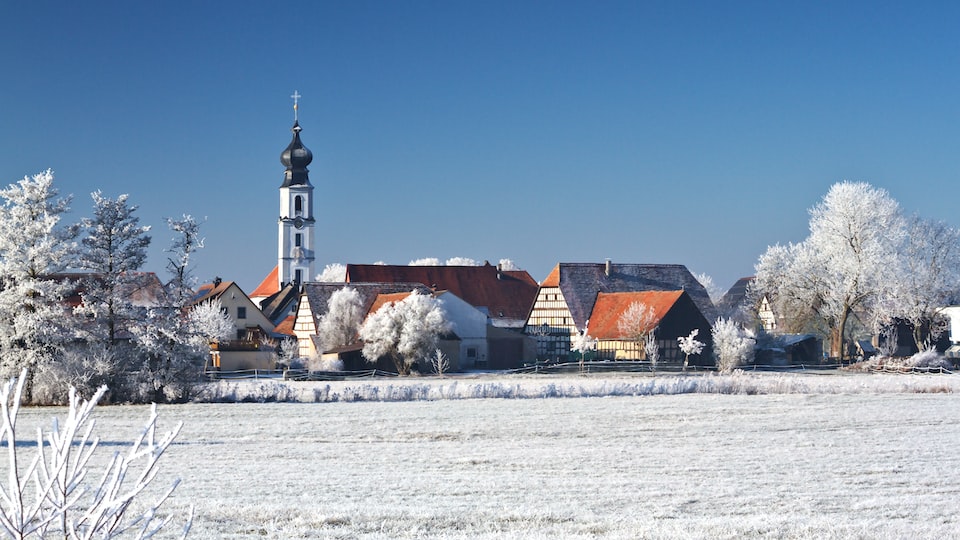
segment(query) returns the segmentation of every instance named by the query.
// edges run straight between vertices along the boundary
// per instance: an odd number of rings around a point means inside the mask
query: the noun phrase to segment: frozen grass
[[[770,375],[744,378],[759,387],[745,393],[633,396],[569,399],[466,399],[383,402],[196,404],[160,407],[161,422],[186,424],[177,442],[168,451],[159,484],[178,476],[184,480],[167,509],[197,507],[191,538],[322,538],[355,539],[432,538],[458,539],[541,538],[943,538],[960,536],[960,520],[955,509],[960,492],[960,402],[953,376],[881,376],[856,375],[791,377]],[[686,378],[717,383],[722,377],[557,378],[500,381],[516,397],[553,383],[561,396],[571,389],[621,388],[622,384],[658,388],[687,388]],[[146,409],[133,406],[98,409],[98,431],[125,434],[136,428]],[[492,379],[394,381],[384,381],[396,386],[442,383],[460,388],[494,384]],[[27,412],[49,418],[49,409]]]
[[[696,393],[713,394],[798,394],[881,393],[936,393],[960,391],[960,377],[916,374],[878,374],[868,375],[833,371],[808,373],[773,373],[736,371],[731,375],[702,374],[654,376],[650,374],[546,375],[463,375],[451,377],[406,377],[324,382],[292,382],[277,380],[228,380],[202,385],[195,402],[277,402],[324,403],[329,402],[451,400],[486,398],[523,399],[554,397],[611,397],[672,395]]]

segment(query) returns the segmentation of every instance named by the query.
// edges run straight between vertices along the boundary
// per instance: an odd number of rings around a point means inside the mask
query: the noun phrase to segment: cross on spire
[[[290,97],[294,100],[294,104],[293,108],[295,113],[295,121],[298,121],[298,102],[301,97],[302,97],[298,92],[296,89],[294,93]]]

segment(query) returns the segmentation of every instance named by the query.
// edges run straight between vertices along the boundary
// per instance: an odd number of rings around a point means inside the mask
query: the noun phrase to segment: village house
[[[529,315],[524,331],[537,339],[537,358],[543,360],[566,360],[570,357],[571,337],[588,328],[587,321],[596,316],[604,316],[595,309],[600,293],[621,293],[651,291],[684,291],[700,314],[689,322],[689,328],[699,327],[702,320],[714,321],[716,311],[707,292],[684,265],[630,264],[615,264],[608,260],[604,263],[559,263],[540,285],[536,301]],[[700,333],[700,340],[709,335],[709,324]]]
[[[487,315],[449,291],[433,291],[418,283],[305,283],[299,304],[294,331],[300,345],[300,356],[307,358],[321,356],[342,360],[346,369],[367,369],[371,367],[392,371],[393,365],[389,362],[369,363],[359,355],[363,345],[358,338],[354,343],[329,351],[323,351],[317,331],[321,318],[327,313],[329,298],[335,292],[345,287],[350,287],[359,293],[365,319],[388,303],[401,301],[414,291],[432,295],[442,302],[447,321],[451,323],[452,328],[450,332],[440,337],[439,347],[449,360],[449,370],[454,371],[484,367],[489,353]]]
[[[465,347],[460,365],[461,369],[513,369],[534,361],[536,356],[536,342],[522,332],[537,295],[538,285],[526,270],[505,270],[501,267],[486,263],[479,266],[416,266],[347,264],[346,269],[346,280],[350,285],[368,282],[392,283],[407,282],[418,283],[433,291],[445,291],[462,300],[485,315],[487,323],[484,337],[485,348]]]
[[[480,266],[428,266],[372,265],[347,264],[345,280],[349,283],[361,283],[370,282],[391,283],[406,282],[419,283],[431,289],[449,291],[487,315],[491,326],[521,330],[524,326],[529,312],[537,295],[538,283],[524,270],[505,270],[487,263]]]
[[[342,283],[311,282],[303,284],[294,319],[293,333],[298,340],[300,357],[305,358],[317,357],[324,352],[319,345],[318,334],[321,319],[328,311],[329,300],[333,293],[348,285]],[[358,292],[361,301],[363,313],[369,313],[380,296],[401,293],[409,293],[416,289],[428,295],[430,290],[418,283],[357,283],[349,286]],[[343,354],[349,351],[338,351]],[[349,350],[358,349],[354,347]]]
[[[666,363],[682,363],[684,355],[678,346],[678,338],[688,336],[694,328],[699,331],[697,339],[705,343],[708,350],[712,347],[711,326],[687,293],[681,290],[673,291],[652,291],[607,293],[599,292],[586,329],[589,336],[597,339],[597,358],[604,360],[647,360],[643,342],[624,335],[620,325],[621,318],[631,305],[638,303],[649,307],[652,315],[644,328],[637,330],[641,332],[653,332],[659,348],[660,361]],[[691,360],[691,365],[707,365],[705,354]]]
[[[201,285],[192,299],[192,305],[197,305],[214,300],[219,300],[223,309],[233,322],[236,334],[231,338],[211,345],[211,356],[209,366],[219,371],[264,370],[274,369],[276,364],[276,340],[279,336],[274,334],[275,326],[261,311],[259,307],[249,298],[235,282],[218,280]]]

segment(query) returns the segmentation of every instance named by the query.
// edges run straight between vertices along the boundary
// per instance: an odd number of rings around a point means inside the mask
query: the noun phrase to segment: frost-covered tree
[[[82,304],[77,310],[80,315],[90,317],[92,323],[85,325],[89,341],[105,343],[108,348],[118,343],[118,333],[126,329],[132,321],[141,318],[142,310],[135,307],[131,301],[131,294],[136,286],[138,278],[135,273],[141,269],[147,258],[146,251],[150,244],[149,226],[141,226],[135,213],[138,207],[128,203],[129,196],[124,194],[114,199],[104,197],[99,190],[91,194],[94,204],[94,216],[80,220],[80,247],[75,263],[77,267],[94,273],[85,283]]]
[[[235,335],[236,327],[232,319],[227,313],[220,300],[215,298],[198,304],[189,309],[188,326],[192,331],[190,337],[198,342],[198,346],[202,347],[211,343],[217,343],[227,340]]]
[[[199,327],[189,315],[194,283],[192,273],[191,258],[203,245],[198,223],[190,216],[186,215],[179,219],[168,219],[168,226],[175,234],[168,251],[167,269],[172,278],[168,284],[164,305],[149,309],[143,320],[131,328],[136,346],[142,354],[143,359],[139,369],[140,386],[135,399],[157,402],[172,400],[179,401],[187,398],[191,384],[198,378],[208,350],[205,333],[209,330]]]
[[[517,271],[522,270],[515,262],[508,258],[503,258],[499,260],[498,266],[499,266],[501,270],[506,271]]]
[[[690,354],[691,355],[697,355],[701,353],[705,345],[706,344],[696,339],[699,333],[699,329],[694,328],[688,336],[677,337],[680,350],[684,353],[685,357],[683,366],[683,370],[686,371]]]
[[[479,262],[471,258],[463,257],[452,257],[446,261],[445,266],[480,266]]]
[[[626,310],[621,314],[617,321],[618,331],[620,335],[621,339],[634,342],[641,346],[645,345],[647,336],[655,332],[657,319],[655,311],[652,306],[640,301],[637,301],[630,304]]]
[[[647,360],[650,364],[651,370],[655,372],[660,358],[660,350],[659,343],[656,338],[656,332],[652,331],[647,334],[644,339],[643,346],[644,353]]]
[[[739,367],[752,361],[754,357],[756,339],[754,333],[745,329],[733,320],[720,317],[716,321],[712,329],[713,347],[718,370],[723,373],[728,373]]]
[[[447,320],[441,301],[432,296],[414,291],[400,302],[390,302],[368,317],[360,329],[360,338],[364,343],[362,354],[371,364],[384,356],[392,360],[399,374],[407,376],[417,361],[424,359],[435,349],[441,335],[451,330],[451,325]]]
[[[717,285],[711,276],[705,273],[695,273],[694,276],[697,281],[704,287],[710,299],[715,305],[719,303],[720,299],[724,296],[725,292],[722,288]]]
[[[316,277],[316,281],[324,283],[341,283],[345,281],[346,275],[346,265],[339,263],[333,263],[331,264],[327,264],[321,274]]]
[[[52,360],[61,352],[65,341],[72,338],[71,318],[64,317],[63,299],[68,285],[64,280],[51,279],[51,275],[63,271],[68,267],[74,246],[75,227],[61,227],[61,219],[68,210],[70,197],[60,198],[53,184],[53,173],[48,170],[0,190],[0,333],[0,377],[12,377],[22,369],[29,368],[31,375],[43,364]],[[27,392],[28,398],[32,390],[28,381]]]
[[[589,325],[589,320],[587,320],[583,330],[579,331],[571,337],[571,351],[579,353],[580,357],[579,364],[582,371],[586,354],[590,351],[596,350],[598,342],[598,340],[589,335],[588,331]]]
[[[757,277],[753,284],[754,295],[765,294],[773,301],[775,311],[780,315],[804,317],[811,314],[824,325],[831,338],[831,354],[836,357],[843,356],[848,322],[855,311],[869,311],[896,278],[895,264],[897,249],[905,233],[904,221],[897,203],[885,191],[861,182],[842,182],[832,186],[821,202],[810,210],[810,235],[802,243],[770,247],[757,264]]]
[[[906,321],[912,329],[915,344],[920,351],[929,347],[947,328],[947,319],[940,314],[941,309],[960,300],[960,231],[942,222],[913,217],[907,221],[907,233],[897,255],[896,261],[892,261],[898,272],[890,287],[884,289],[877,305],[876,318],[878,329],[881,333],[888,327],[895,326],[896,321]]]
[[[365,315],[362,298],[357,290],[348,285],[334,292],[329,296],[327,312],[321,316],[317,329],[317,334],[319,338],[322,351],[327,351],[352,344],[357,342],[359,329]]]
[[[408,266],[441,266],[439,258],[421,258],[419,259],[411,260],[408,264]]]

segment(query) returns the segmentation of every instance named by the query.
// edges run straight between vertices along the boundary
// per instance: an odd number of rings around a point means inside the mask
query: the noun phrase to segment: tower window
[[[301,215],[303,211],[303,204],[302,197],[298,195],[294,200],[294,210],[296,215]]]
[[[302,271],[301,269],[297,269],[296,271],[295,269],[295,275],[294,280],[297,284],[302,282]]]
[[[301,247],[302,245],[302,234],[297,233],[299,234],[295,234],[295,247]]]

